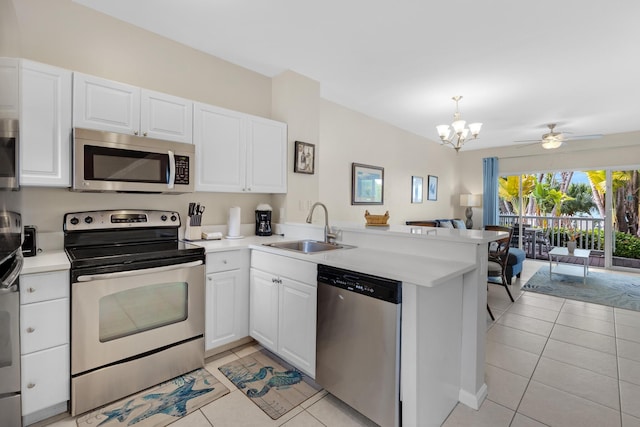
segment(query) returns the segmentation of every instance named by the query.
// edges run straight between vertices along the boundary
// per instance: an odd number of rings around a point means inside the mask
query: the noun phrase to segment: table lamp
[[[465,213],[466,219],[465,225],[467,229],[472,229],[473,225],[472,217],[473,213],[472,207],[481,207],[481,195],[465,194],[460,194],[460,207],[466,207]]]

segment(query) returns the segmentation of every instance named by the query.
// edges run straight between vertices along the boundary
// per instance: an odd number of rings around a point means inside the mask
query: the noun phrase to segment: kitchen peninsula
[[[477,410],[488,393],[484,380],[484,363],[486,320],[486,290],[487,244],[502,237],[504,233],[485,231],[403,226],[371,227],[344,224],[332,227],[340,243],[357,246],[352,249],[338,250],[309,255],[258,245],[249,246],[254,249],[336,267],[402,281],[402,305],[401,384],[403,426],[440,426],[458,401]],[[322,239],[323,229],[300,224],[286,224],[285,229],[285,240],[311,238]]]

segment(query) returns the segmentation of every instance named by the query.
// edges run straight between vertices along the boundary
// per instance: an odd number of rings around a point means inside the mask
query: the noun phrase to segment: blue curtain
[[[483,158],[483,225],[495,225],[499,224],[499,213],[498,180],[499,176],[498,157]]]

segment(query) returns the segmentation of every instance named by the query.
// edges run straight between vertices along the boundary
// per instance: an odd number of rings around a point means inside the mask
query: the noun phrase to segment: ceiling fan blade
[[[541,140],[539,139],[531,139],[529,140],[520,140],[512,141],[516,143],[523,142],[541,142]]]
[[[583,135],[573,136],[569,138],[565,139],[565,141],[582,140],[584,140],[599,139],[603,137],[603,134],[593,134],[589,135]]]

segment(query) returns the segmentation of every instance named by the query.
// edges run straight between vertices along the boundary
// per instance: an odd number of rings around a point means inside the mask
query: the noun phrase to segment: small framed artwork
[[[437,199],[438,181],[438,177],[436,176],[429,175],[428,178],[428,195],[427,200],[432,201],[436,201]]]
[[[299,141],[295,141],[295,145],[294,172],[299,173],[314,174],[315,156],[315,145],[313,144]]]
[[[412,176],[411,203],[423,203],[423,177],[416,176]]]
[[[384,174],[384,168],[374,166],[352,163],[352,196],[351,205],[383,205]]]

